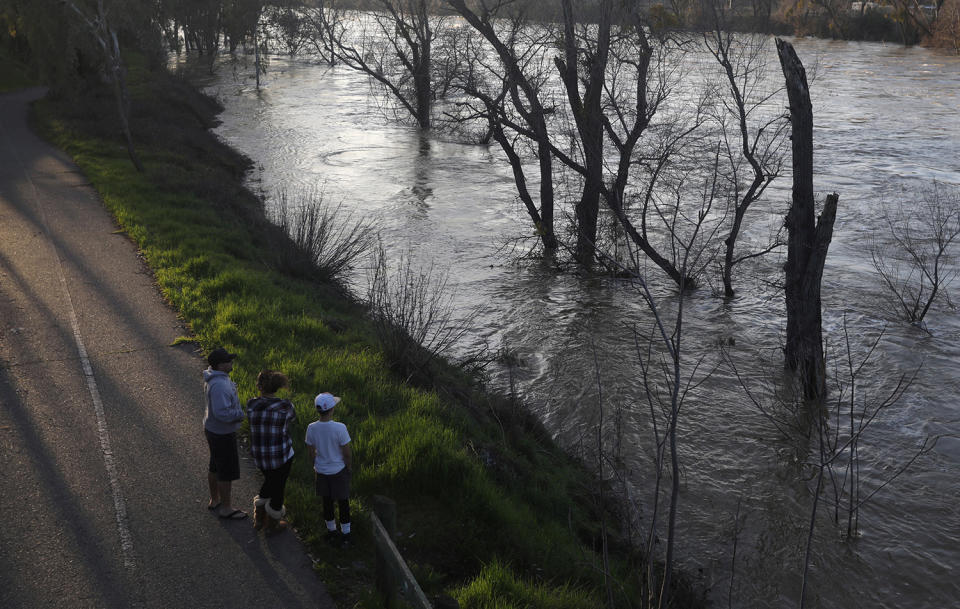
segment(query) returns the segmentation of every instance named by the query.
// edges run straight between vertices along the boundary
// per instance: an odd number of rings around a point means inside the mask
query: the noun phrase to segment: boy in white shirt
[[[341,401],[340,397],[324,392],[316,396],[315,403],[320,419],[308,425],[305,439],[316,474],[315,482],[316,494],[322,498],[324,519],[328,530],[327,539],[331,541],[336,539],[337,529],[334,511],[334,500],[338,502],[341,533],[341,545],[349,545],[351,528],[350,521],[349,494],[351,471],[351,452],[349,444],[351,440],[345,425],[332,420],[334,407]]]

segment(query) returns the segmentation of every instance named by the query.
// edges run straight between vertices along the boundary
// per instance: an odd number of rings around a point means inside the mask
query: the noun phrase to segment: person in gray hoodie
[[[236,385],[229,377],[236,354],[228,353],[224,348],[216,348],[207,357],[209,367],[203,373],[206,412],[204,418],[204,429],[210,451],[208,478],[210,497],[208,510],[217,510],[220,518],[236,520],[247,518],[247,513],[231,506],[231,481],[239,479],[239,459],[236,432],[244,418],[244,413],[241,407]]]

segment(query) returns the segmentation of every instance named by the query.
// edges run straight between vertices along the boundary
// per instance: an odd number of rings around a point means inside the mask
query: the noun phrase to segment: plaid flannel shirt
[[[290,401],[277,398],[267,398],[260,397],[249,400],[247,411],[250,426],[251,440],[251,450],[256,466],[263,471],[277,469],[293,456],[294,452],[291,438],[288,432],[288,423],[296,419],[294,406]]]

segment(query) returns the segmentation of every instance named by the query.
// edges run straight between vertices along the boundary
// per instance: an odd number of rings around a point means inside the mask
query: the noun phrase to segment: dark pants
[[[334,499],[329,496],[325,496],[322,498],[323,504],[323,516],[326,521],[331,521],[335,519],[334,506]],[[340,519],[340,524],[347,524],[351,522],[350,515],[349,499],[343,499],[337,501],[339,509]]]
[[[268,498],[271,509],[278,511],[282,509],[284,501],[285,485],[291,470],[293,458],[291,458],[278,468],[271,470],[261,470],[264,476],[264,481],[260,489],[259,496],[263,499]]]
[[[351,476],[350,472],[345,468],[338,473],[330,475],[315,473],[315,488],[316,494],[322,497],[324,520],[331,521],[335,519],[334,507],[334,500],[337,500],[341,524],[350,523],[349,493]]]
[[[205,429],[205,435],[208,442],[210,457],[208,471],[215,474],[218,481],[225,482],[239,479],[239,454],[237,448],[236,433],[224,434],[216,434]]]

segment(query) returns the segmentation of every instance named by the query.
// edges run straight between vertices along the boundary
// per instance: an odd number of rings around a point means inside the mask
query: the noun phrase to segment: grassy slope
[[[166,298],[193,330],[193,339],[206,350],[220,344],[240,354],[234,376],[243,399],[254,396],[253,381],[260,368],[280,369],[290,377],[299,420],[294,432],[298,456],[288,487],[288,507],[301,536],[317,550],[319,571],[341,606],[375,606],[369,591],[372,584],[372,543],[363,513],[372,494],[388,495],[398,503],[400,547],[429,592],[447,591],[468,607],[596,607],[600,596],[598,557],[583,544],[594,537],[597,517],[590,512],[590,478],[549,440],[535,423],[475,389],[455,370],[447,370],[442,394],[406,386],[390,373],[359,305],[332,288],[279,274],[269,263],[270,240],[278,235],[264,222],[259,204],[240,184],[248,162],[208,134],[218,108],[182,82],[134,66],[129,70],[134,112],[132,124],[146,173],[136,173],[120,142],[108,98],[83,103],[47,101],[36,106],[36,124],[49,139],[70,153],[147,259]],[[323,526],[302,441],[304,428],[315,418],[311,397],[323,389],[344,397],[338,416],[352,432],[357,471],[354,479],[356,547],[339,553],[320,547]]]

